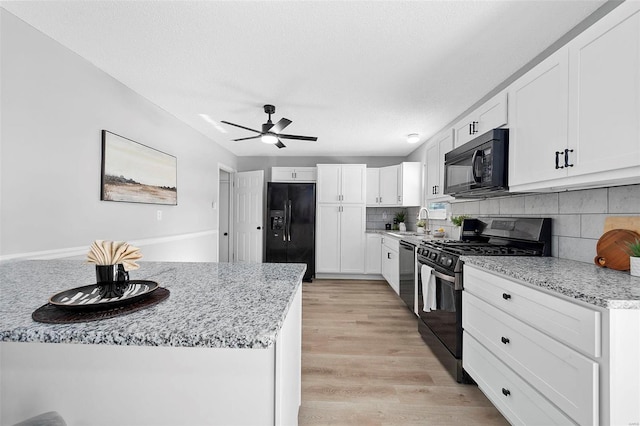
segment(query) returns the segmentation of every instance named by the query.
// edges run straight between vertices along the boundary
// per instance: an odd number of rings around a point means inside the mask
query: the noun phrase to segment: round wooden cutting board
[[[623,229],[613,229],[603,234],[598,241],[596,247],[597,255],[594,260],[595,264],[599,266],[617,270],[625,271],[630,269],[630,265],[628,244],[632,243],[640,239],[640,234],[631,230]]]

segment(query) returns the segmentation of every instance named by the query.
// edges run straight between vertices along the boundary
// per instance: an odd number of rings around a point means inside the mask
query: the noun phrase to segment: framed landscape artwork
[[[102,164],[101,187],[101,200],[108,201],[177,205],[177,158],[170,155],[105,130],[102,130]]]

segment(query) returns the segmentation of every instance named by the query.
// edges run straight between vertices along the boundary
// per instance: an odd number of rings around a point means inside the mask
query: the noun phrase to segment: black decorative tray
[[[112,318],[141,310],[155,305],[168,298],[170,294],[169,290],[159,286],[155,291],[146,294],[146,297],[132,300],[128,299],[129,303],[102,306],[102,309],[85,310],[79,309],[62,309],[50,303],[45,304],[32,313],[32,319],[37,322],[57,324],[64,324],[86,322]]]
[[[95,284],[70,289],[56,294],[49,299],[49,303],[53,305],[64,309],[85,310],[107,309],[112,307],[130,303],[143,298],[159,288],[158,284],[154,281],[142,280],[132,280],[124,282],[119,282]]]

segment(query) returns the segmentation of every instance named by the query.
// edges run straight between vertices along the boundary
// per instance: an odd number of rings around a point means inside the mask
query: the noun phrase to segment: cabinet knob
[[[510,391],[508,389],[504,388],[502,388],[502,394],[506,396],[509,396],[510,395]]]
[[[503,299],[507,300],[511,299],[511,295],[507,293],[503,293],[502,296]]]
[[[505,337],[501,337],[501,342],[504,344],[508,344],[510,341],[510,339]]]
[[[261,226],[259,226],[258,225],[257,230],[261,230]]]
[[[223,235],[225,236],[228,236],[228,233],[226,232],[225,231]]]

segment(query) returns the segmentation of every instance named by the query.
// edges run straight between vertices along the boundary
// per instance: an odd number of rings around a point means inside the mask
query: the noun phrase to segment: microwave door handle
[[[482,177],[477,175],[476,170],[476,166],[478,158],[482,161],[482,150],[476,150],[473,155],[472,158],[471,164],[472,170],[472,175],[475,183],[480,183]]]

